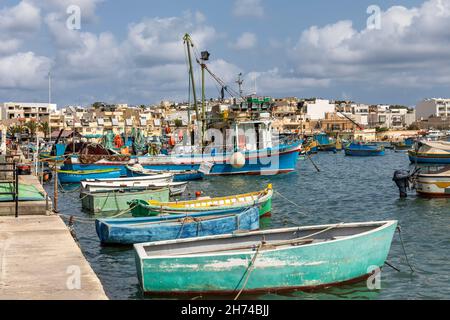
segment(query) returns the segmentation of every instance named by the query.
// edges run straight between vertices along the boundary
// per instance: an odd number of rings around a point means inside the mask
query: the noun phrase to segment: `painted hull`
[[[120,171],[120,176],[127,176],[126,165],[129,163],[114,163],[88,164],[84,164],[74,163],[72,164],[65,164],[60,168],[63,170],[68,170],[81,171],[92,170],[113,169],[119,169]]]
[[[174,171],[172,172],[173,176],[173,181],[175,182],[179,182],[194,181],[201,180],[204,178],[204,174],[203,174],[198,171],[184,171],[178,172]],[[127,168],[127,176],[130,177],[140,177],[147,176],[147,174],[131,170]],[[151,170],[151,169],[143,167],[145,168],[143,169],[147,169]]]
[[[81,173],[76,171],[72,172],[58,172],[58,178],[60,182],[65,184],[74,183],[80,183],[88,179],[116,179],[120,178],[120,170],[113,170],[106,172],[98,172],[97,173],[95,169],[93,172],[85,171]]]
[[[259,213],[257,208],[252,208],[244,211],[238,210],[232,210],[208,213],[200,213],[188,216],[181,215],[147,218],[117,219],[101,219],[96,221],[96,228],[97,234],[101,242],[105,244],[110,244],[131,245],[137,243],[160,241],[227,234],[239,231],[250,231],[259,229]]]
[[[100,193],[118,191],[122,190],[127,191],[132,190],[136,191],[157,190],[163,188],[169,188],[170,192],[170,196],[176,196],[184,193],[187,187],[188,182],[173,182],[171,183],[154,183],[143,186],[117,186],[101,184],[88,184],[82,185],[81,193]]]
[[[409,151],[409,158],[412,164],[413,163],[418,163],[439,164],[450,164],[450,155],[448,154],[430,154],[420,153],[418,154],[414,151]]]
[[[106,193],[82,193],[81,196],[83,210],[95,214],[109,212],[121,212],[129,209],[128,201],[129,202],[136,199],[146,200],[150,199],[160,201],[169,201],[170,192],[168,188],[164,189],[139,191],[114,191]]]
[[[270,214],[272,210],[272,199],[273,193],[271,190],[267,195],[256,200],[253,198],[248,201],[233,204],[230,200],[229,205],[223,201],[216,201],[213,199],[206,201],[212,203],[217,202],[217,205],[209,206],[197,206],[199,207],[183,206],[178,207],[154,205],[150,204],[146,201],[135,200],[130,203],[130,207],[132,208],[131,212],[134,217],[145,217],[154,216],[162,214],[191,214],[223,210],[242,210],[250,208],[256,205],[259,208],[260,216],[265,216]]]
[[[138,158],[138,162],[147,169],[166,171],[195,170],[199,170],[202,163],[208,162],[214,164],[209,175],[238,175],[242,174],[257,175],[274,175],[282,173],[287,173],[295,171],[299,153],[301,149],[300,143],[296,143],[291,145],[286,145],[275,148],[269,151],[263,150],[245,153],[245,165],[242,167],[233,167],[229,161],[232,154],[209,156],[195,155],[164,157],[142,157]]]
[[[396,221],[384,222],[373,230],[356,235],[320,242],[296,246],[289,245],[281,249],[270,249],[259,251],[246,249],[231,251],[191,254],[174,255],[173,250],[179,246],[184,250],[196,244],[201,248],[210,249],[209,244],[217,246],[225,241],[232,242],[237,246],[250,243],[247,238],[259,238],[260,243],[272,233],[282,232],[279,229],[252,233],[245,235],[235,235],[162,242],[151,244],[138,244],[134,246],[139,281],[144,292],[153,295],[229,294],[236,295],[239,290],[243,288],[243,293],[257,293],[283,291],[316,289],[363,279],[375,269],[383,266],[389,253],[392,240],[397,225]],[[243,284],[253,260],[254,262],[252,271],[244,288]],[[282,230],[295,233],[306,228],[295,228]],[[170,249],[170,256],[160,249],[163,246]],[[151,255],[152,250],[159,252]],[[374,223],[352,225],[370,225]]]
[[[429,198],[447,197],[450,198],[450,175],[446,176],[442,176],[436,175],[429,174],[425,175],[420,175],[417,177],[416,188],[418,195]]]
[[[345,149],[345,152],[346,156],[364,157],[377,156],[383,156],[385,155],[385,151],[369,150],[357,150]]]

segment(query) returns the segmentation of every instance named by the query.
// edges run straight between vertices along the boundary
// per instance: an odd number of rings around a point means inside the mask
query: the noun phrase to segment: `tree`
[[[179,128],[183,126],[183,123],[181,119],[176,119],[175,121],[174,119],[175,127],[178,128]]]
[[[39,131],[43,133],[44,135],[45,140],[48,136],[49,130],[49,126],[48,122],[43,122],[39,124]]]
[[[15,137],[16,134],[22,134],[24,131],[24,127],[21,125],[13,125],[8,128],[8,134],[14,137]]]
[[[38,128],[38,126],[35,120],[31,120],[25,124],[25,127],[28,128],[31,140],[32,139],[36,136],[36,135]]]

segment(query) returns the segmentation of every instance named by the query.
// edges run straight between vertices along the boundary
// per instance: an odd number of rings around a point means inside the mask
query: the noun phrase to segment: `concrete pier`
[[[0,299],[25,300],[41,299],[46,300],[101,300],[108,299],[99,280],[72,237],[67,227],[59,216],[24,216],[17,219],[13,217],[0,217]]]

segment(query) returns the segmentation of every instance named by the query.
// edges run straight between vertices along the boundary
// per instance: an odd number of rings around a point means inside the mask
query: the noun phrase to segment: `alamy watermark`
[[[69,5],[71,6],[67,7],[66,14],[67,12],[68,17],[66,21],[66,27],[70,30],[80,30],[81,28],[81,9],[79,6],[75,5]]]
[[[371,275],[368,278],[366,283],[369,290],[380,290],[381,288],[381,269],[377,266],[372,266],[368,268],[367,273]]]
[[[380,30],[381,28],[381,8],[377,5],[370,5],[367,9],[367,14],[371,15],[367,18],[367,29],[370,30]]]
[[[67,267],[66,274],[68,274],[69,275],[66,281],[66,286],[68,290],[80,290],[81,288],[81,268],[78,266],[74,265]]]

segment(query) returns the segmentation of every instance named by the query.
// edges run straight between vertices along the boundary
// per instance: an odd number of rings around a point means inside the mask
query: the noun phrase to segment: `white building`
[[[416,108],[416,120],[426,120],[432,116],[439,117],[446,117],[450,116],[450,99],[436,98],[428,99],[419,102]]]
[[[336,109],[336,105],[328,100],[317,99],[313,100],[306,100],[304,103],[304,112],[309,120],[318,120],[325,119],[326,112],[327,113],[334,113]]]
[[[38,121],[45,117],[47,117],[52,113],[56,112],[57,106],[56,104],[40,103],[28,103],[8,102],[0,104],[1,109],[0,116],[0,120],[19,119],[34,119]]]

